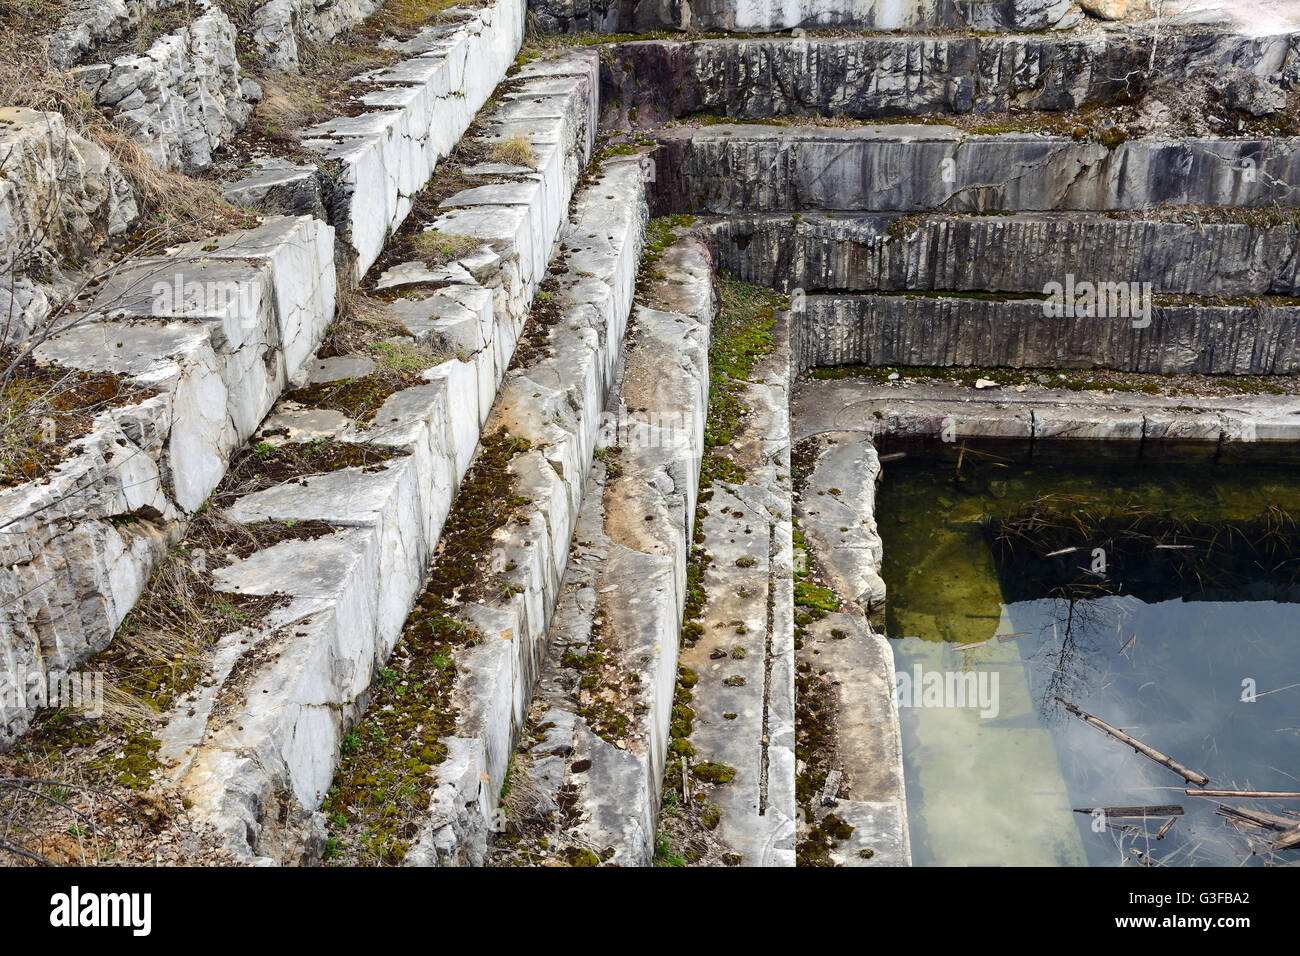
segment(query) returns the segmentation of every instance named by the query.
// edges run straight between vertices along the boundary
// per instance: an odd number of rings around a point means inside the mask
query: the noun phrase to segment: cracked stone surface
[[[633,30],[692,29],[703,31],[772,32],[795,28],[924,31],[969,27],[982,30],[1038,30],[1070,27],[1082,18],[1072,0],[1007,0],[966,6],[952,0],[925,0],[909,5],[879,0],[851,3],[840,0],[802,0],[780,4],[763,3],[756,0],[686,0],[671,5],[653,0],[639,0],[630,4],[615,4],[605,0],[533,0],[529,7],[543,32],[562,33],[586,30],[617,32]]]
[[[77,67],[72,74],[96,105],[123,125],[142,145],[152,161],[161,168],[200,172],[213,165],[213,151],[229,143],[251,116],[252,107],[241,84],[242,70],[236,55],[236,28],[221,7],[200,3],[201,13],[178,31],[159,38],[143,55],[118,57],[113,62]]]
[[[615,45],[609,80],[616,89],[617,121],[626,123],[628,108],[635,108],[638,125],[704,112],[750,121],[774,116],[837,115],[861,118],[905,114],[1075,108],[1087,102],[1106,102],[1125,88],[1125,76],[1149,68],[1150,31],[1131,26],[1122,32],[1020,36],[897,36],[657,40]],[[1208,28],[1167,32],[1160,40],[1158,67],[1161,77],[1194,79],[1214,70],[1240,71],[1239,88],[1248,105],[1265,105],[1271,92],[1300,85],[1300,34],[1279,32],[1257,37]]]
[[[1074,391],[1037,385],[1023,392],[1000,389],[980,390],[954,385],[878,385],[868,380],[807,381],[794,391],[793,416],[797,429],[796,440],[824,431],[857,431],[870,436],[951,437],[955,441],[972,438],[1127,440],[1176,440],[1206,443],[1210,449],[1242,441],[1294,441],[1300,438],[1300,402],[1293,396],[1271,394],[1206,397],[1148,395],[1143,393]]]
[[[368,90],[357,97],[358,105],[369,110],[353,116],[340,116],[303,131],[304,146],[318,153],[324,162],[337,161],[342,167],[336,175],[322,175],[317,167],[289,169],[284,162],[271,162],[225,189],[228,198],[254,202],[276,212],[328,209],[346,252],[344,264],[359,281],[379,255],[391,233],[407,218],[415,195],[451,151],[513,62],[523,37],[525,0],[492,0],[447,28],[431,29],[402,47],[412,57],[353,78]],[[272,0],[268,6],[297,7],[297,0]]]
[[[281,542],[220,572],[219,586],[235,592],[288,594],[304,618],[277,618],[226,654],[255,654],[257,665],[240,680],[267,691],[267,706],[241,724],[175,719],[165,735],[169,751],[187,754],[175,779],[195,801],[196,810],[225,834],[228,847],[245,859],[271,860],[284,839],[293,851],[303,844],[337,763],[343,735],[358,717],[373,675],[392,652],[482,428],[496,428],[489,415],[534,441],[538,467],[522,481],[564,489],[549,461],[563,462],[560,472],[577,476],[580,457],[567,432],[540,414],[534,419],[502,410],[541,386],[555,390],[557,408],[584,410],[606,373],[597,355],[620,308],[625,317],[639,254],[646,207],[628,199],[640,195],[640,166],[634,162],[614,161],[598,186],[618,194],[616,203],[593,194],[578,201],[578,224],[565,227],[561,241],[568,257],[595,277],[583,279],[573,321],[584,325],[578,336],[564,323],[567,339],[551,365],[514,373],[493,410],[523,319],[515,302],[494,296],[493,287],[519,258],[513,251],[471,264],[487,286],[464,284],[442,288],[430,296],[393,302],[393,314],[416,340],[444,344],[459,355],[425,372],[427,383],[391,395],[369,423],[361,424],[282,400],[262,427],[269,432],[288,428],[290,440],[321,438],[392,445],[409,453],[380,470],[345,469],[246,495],[227,509],[227,517],[239,522],[320,520],[349,530],[309,542]],[[450,800],[460,809],[459,831],[470,838],[485,818],[464,814],[479,792],[475,781],[440,781],[430,799]],[[534,197],[574,186],[565,171],[586,162],[587,140],[580,136],[571,164],[558,163],[528,183]],[[519,225],[536,232],[524,248],[551,244],[569,203],[555,200]],[[314,380],[332,380],[362,374],[367,358],[304,359],[304,372]],[[298,835],[261,824],[283,791],[291,792]],[[577,508],[571,490],[557,495],[546,487],[531,497],[552,493],[554,522],[566,507]],[[462,745],[470,766],[504,772],[504,765],[478,760]],[[533,535],[516,549],[543,562],[554,559],[531,546]],[[436,855],[443,839],[433,827],[423,847]],[[534,594],[525,622],[542,621]],[[559,574],[551,571],[530,580],[534,586]],[[541,276],[531,276],[526,287],[529,299]],[[262,652],[271,645],[282,648],[274,657]],[[507,699],[527,687],[506,687]],[[473,852],[457,842],[452,853]],[[588,127],[573,122],[572,135]]]
[[[601,460],[593,465],[547,640],[548,646],[525,726],[534,732],[522,737],[514,760],[550,804],[565,807],[563,822],[549,839],[547,854],[558,857],[567,846],[594,847],[603,861],[623,865],[649,865],[652,858],[675,684],[680,625],[686,596],[686,566],[694,518],[708,399],[707,342],[713,311],[712,272],[706,252],[695,240],[685,239],[665,250],[659,266],[677,279],[656,283],[636,307],[628,330],[622,368],[604,417],[600,442],[618,464],[614,472]],[[584,690],[572,657],[590,653],[593,636],[602,644],[604,677],[594,689]],[[594,727],[580,712],[589,706],[625,717],[626,733]]]
[[[862,365],[953,366],[1029,368],[1106,368],[1122,371],[1165,374],[1290,374],[1300,369],[1297,339],[1300,332],[1300,306],[1151,306],[1149,316],[1117,310],[1114,315],[1046,317],[1042,300],[999,301],[942,296],[809,296],[802,340],[802,366]],[[1100,312],[1115,309],[1106,295]]]
[[[39,345],[33,358],[77,369],[116,373],[158,393],[142,402],[99,413],[95,429],[45,480],[0,491],[0,520],[5,526],[0,594],[15,611],[0,621],[0,691],[29,676],[63,673],[105,646],[143,589],[150,571],[219,481],[235,448],[252,434],[305,357],[317,347],[334,309],[333,231],[318,219],[273,220],[254,230],[231,234],[214,245],[181,246],[171,256],[138,261],[97,288],[67,329]],[[22,697],[0,692],[0,741],[24,730],[33,712]]]
[[[716,479],[697,533],[698,543],[711,558],[703,574],[704,605],[698,622],[703,629],[693,646],[682,648],[681,663],[697,675],[692,705],[696,715],[689,740],[695,751],[690,763],[709,761],[735,769],[731,782],[709,788],[707,799],[722,812],[716,833],[748,866],[793,866],[795,862],[795,735],[793,551],[791,498],[789,390],[793,374],[788,313],[777,314],[771,354],[760,358],[737,399],[751,410],[723,452],[745,471],[745,482],[733,485]]]
[[[458,657],[454,699],[458,717],[454,740],[467,741],[475,757],[464,766],[486,775],[482,782],[458,779],[444,763],[436,770],[429,815],[405,860],[409,865],[426,865],[466,856],[482,859],[489,822],[480,814],[495,802],[478,796],[447,805],[446,792],[497,795],[524,720],[545,651],[548,626],[554,611],[597,442],[603,409],[621,356],[648,216],[639,161],[615,158],[606,163],[595,180],[575,197],[573,214],[561,237],[554,271],[559,287],[549,304],[559,319],[538,332],[537,350],[509,371],[483,431],[527,439],[531,446],[511,459],[514,493],[530,499],[529,513],[498,534],[497,547],[483,561],[484,573],[492,573],[509,588],[461,606],[456,615],[489,638]]]
[[[0,308],[11,321],[5,332],[10,343],[24,340],[48,315],[56,294],[45,277],[58,273],[69,259],[80,259],[97,251],[106,241],[124,236],[137,220],[140,212],[133,191],[120,169],[105,150],[68,127],[61,113],[3,106],[0,110],[0,152],[3,156],[4,175],[0,179],[0,257],[12,265],[0,290]]]

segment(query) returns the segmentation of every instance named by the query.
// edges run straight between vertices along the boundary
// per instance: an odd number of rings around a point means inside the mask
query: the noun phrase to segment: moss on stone
[[[456,731],[458,714],[452,704],[457,652],[483,639],[456,614],[461,603],[487,592],[493,582],[483,574],[482,562],[498,530],[508,525],[529,501],[515,493],[510,461],[530,445],[502,430],[482,438],[479,454],[465,477],[446,520],[431,571],[411,613],[393,655],[372,686],[370,707],[356,729],[355,748],[342,759],[322,808],[330,818],[346,821],[330,829],[360,834],[346,856],[351,863],[400,863],[418,832],[419,819],[426,810],[432,768],[446,759],[445,739]]]

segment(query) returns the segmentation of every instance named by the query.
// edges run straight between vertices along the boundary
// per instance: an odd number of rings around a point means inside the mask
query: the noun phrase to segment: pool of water
[[[1215,812],[1220,801],[1186,796],[1189,782],[1067,712],[1063,700],[1125,731],[1225,789],[1300,790],[1300,529],[1300,466],[1260,447],[1217,459],[1203,448],[1137,452],[1136,446],[965,446],[910,448],[905,460],[886,462],[876,508],[885,553],[886,627],[896,654],[913,857],[919,865],[1248,865],[1300,863],[1300,851],[1268,852],[1266,831],[1237,829]],[[1183,815],[1126,817],[1074,812],[1080,808],[1181,806]],[[1224,800],[1279,814],[1288,804]]]

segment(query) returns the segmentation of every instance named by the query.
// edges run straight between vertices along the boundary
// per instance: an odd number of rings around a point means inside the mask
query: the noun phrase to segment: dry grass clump
[[[517,133],[494,144],[490,153],[491,157],[497,161],[511,165],[532,168],[536,166],[536,156],[530,140],[525,133]]]
[[[413,237],[412,242],[418,253],[429,266],[434,267],[446,264],[470,254],[483,244],[481,239],[465,235],[439,232],[435,230],[426,230],[418,233]]]
[[[159,168],[127,130],[103,114],[70,74],[52,67],[44,50],[44,34],[33,34],[31,30],[50,29],[59,19],[14,16],[11,3],[0,3],[8,29],[0,37],[0,105],[61,113],[67,127],[105,149],[133,188],[143,221],[151,227],[177,232],[169,240],[205,237],[248,224],[248,215],[222,199],[218,183]],[[57,3],[37,6],[62,9]]]
[[[250,60],[249,71],[263,88],[263,97],[255,107],[246,129],[249,134],[286,146],[297,146],[303,129],[344,113],[355,106],[354,96],[364,88],[347,82],[356,75],[379,68],[401,58],[398,52],[343,40],[327,44],[304,45],[300,50],[301,73],[259,73]]]
[[[389,314],[385,303],[358,291],[339,289],[337,315],[327,328],[322,346],[318,353],[322,357],[333,357],[366,353],[373,341],[409,334],[404,325]]]

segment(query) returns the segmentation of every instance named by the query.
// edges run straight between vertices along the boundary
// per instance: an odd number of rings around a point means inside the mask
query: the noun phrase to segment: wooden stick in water
[[[1065,707],[1067,711],[1107,734],[1131,747],[1138,752],[1178,774],[1189,782],[1202,786],[1209,782],[1209,778],[1180,764],[1166,755],[1092,715],[1085,712],[1057,695],[1056,700]]]
[[[1285,800],[1300,799],[1300,792],[1209,789],[1196,790],[1188,789],[1184,792],[1189,796],[1238,799],[1251,798]]]
[[[1185,809],[1178,805],[1157,805],[1153,806],[1117,807],[1075,808],[1073,812],[1089,814],[1100,811],[1108,817],[1124,818],[1131,817],[1162,817],[1183,815]]]
[[[1300,827],[1297,827],[1285,832],[1272,844],[1272,849],[1278,850],[1283,849],[1289,849],[1300,847]]]
[[[1294,820],[1267,813],[1256,811],[1243,807],[1234,807],[1220,804],[1216,810],[1216,814],[1232,819],[1241,820],[1257,827],[1279,831],[1287,831],[1297,826]]]

